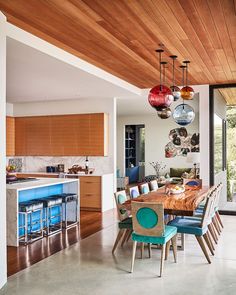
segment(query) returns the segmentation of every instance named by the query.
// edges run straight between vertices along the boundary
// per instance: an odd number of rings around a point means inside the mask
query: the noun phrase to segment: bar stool
[[[64,193],[59,195],[62,199],[63,207],[63,228],[67,230],[68,229],[72,227],[77,225],[78,221],[78,196],[77,194],[69,193]],[[74,214],[74,216],[73,217],[71,213],[69,217],[68,215],[68,208],[72,203]],[[69,221],[68,218],[72,219],[74,221]]]
[[[26,245],[30,243],[39,239],[43,238],[43,202],[42,202],[38,200],[31,200],[33,201],[21,202],[19,204],[19,219],[23,216],[23,225],[19,225],[19,243],[22,243]],[[22,229],[23,230],[23,234],[21,234]]]
[[[59,195],[52,195],[52,196],[40,199],[43,203],[44,209],[44,216],[43,220],[44,226],[44,233],[47,237],[53,234],[58,233],[62,231],[62,197]]]

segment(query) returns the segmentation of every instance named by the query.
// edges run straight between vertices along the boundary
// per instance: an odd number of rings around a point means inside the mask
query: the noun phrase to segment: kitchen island
[[[39,178],[25,182],[12,184],[7,184],[6,189],[7,187],[7,245],[12,246],[19,247],[19,203],[36,199],[48,197],[52,195],[60,194],[65,193],[73,193],[78,195],[78,206],[80,208],[79,193],[79,179],[63,179],[57,178],[53,179],[43,178]],[[80,211],[78,207],[77,213],[78,211],[78,215]],[[79,215],[78,218],[79,221]]]

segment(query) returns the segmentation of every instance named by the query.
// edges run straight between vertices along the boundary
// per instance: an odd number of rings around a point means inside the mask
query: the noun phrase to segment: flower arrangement
[[[164,162],[159,161],[161,162],[155,161],[157,162],[149,162],[150,165],[154,168],[156,175],[157,179],[161,178],[160,177],[160,172],[167,167],[166,166],[166,165],[162,163]]]

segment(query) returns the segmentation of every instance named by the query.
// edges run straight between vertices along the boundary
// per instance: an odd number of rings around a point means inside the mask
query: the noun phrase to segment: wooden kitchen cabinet
[[[101,194],[102,196],[101,188],[102,190],[101,183],[101,177],[99,176],[81,176],[83,177],[79,177],[80,181],[80,204],[81,210],[100,211],[101,211]]]
[[[108,115],[103,113],[97,114],[85,114],[69,115],[47,116],[25,117],[15,118],[16,133],[15,140],[15,154],[19,156],[107,156],[108,152]]]
[[[7,116],[6,119],[6,155],[9,156],[14,156],[15,154],[15,118],[13,117]]]

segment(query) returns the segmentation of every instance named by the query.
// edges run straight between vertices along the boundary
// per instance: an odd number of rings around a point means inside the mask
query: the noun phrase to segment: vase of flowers
[[[160,175],[161,171],[165,169],[166,167],[165,163],[164,165],[163,162],[159,161],[155,161],[157,162],[149,162],[149,163],[154,169],[156,174],[156,178],[159,179],[160,179]]]

